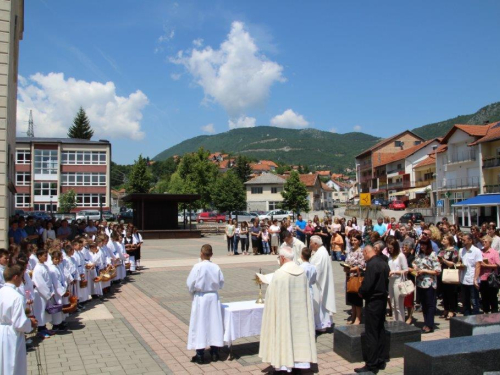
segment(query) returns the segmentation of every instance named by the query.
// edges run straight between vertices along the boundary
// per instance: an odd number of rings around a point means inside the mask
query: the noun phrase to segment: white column
[[[468,217],[468,221],[469,227],[472,226],[471,219],[470,210],[470,206],[467,206]]]
[[[462,226],[464,226],[465,220],[465,208],[463,205],[461,210],[462,214]]]
[[[497,208],[497,222],[496,226],[498,227],[500,224],[500,206],[495,207]]]

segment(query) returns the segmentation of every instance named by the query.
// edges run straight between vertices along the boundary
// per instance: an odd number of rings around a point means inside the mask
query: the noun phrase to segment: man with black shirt
[[[365,246],[363,253],[366,263],[366,269],[364,279],[359,290],[359,295],[366,300],[365,311],[365,330],[367,349],[365,367],[355,369],[355,373],[371,372],[376,374],[381,369],[385,369],[387,359],[384,354],[386,343],[384,326],[388,293],[389,275],[390,270],[388,264],[380,257],[372,246]]]

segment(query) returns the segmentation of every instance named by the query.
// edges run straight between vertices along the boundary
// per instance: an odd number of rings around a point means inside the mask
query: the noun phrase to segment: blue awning
[[[453,207],[468,206],[500,206],[500,194],[482,194],[484,195],[479,195],[475,197],[459,202],[452,205]]]

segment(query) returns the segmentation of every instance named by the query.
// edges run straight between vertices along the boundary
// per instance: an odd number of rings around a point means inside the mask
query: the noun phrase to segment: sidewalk
[[[188,273],[198,257],[202,243],[211,243],[214,248],[214,262],[220,265],[225,277],[225,285],[220,294],[222,302],[230,302],[256,299],[258,291],[252,279],[261,268],[264,273],[272,272],[277,269],[276,257],[270,256],[227,256],[223,236],[193,240],[166,240],[148,241],[144,247],[142,264],[147,269],[129,278],[128,282],[116,287],[114,294],[104,302],[90,302],[85,312],[71,317],[68,332],[43,341],[38,347],[41,359],[42,367],[46,374],[128,374],[262,374],[267,365],[262,363],[258,357],[259,336],[237,340],[233,346],[233,352],[238,359],[233,361],[226,360],[228,352],[226,347],[221,354],[223,361],[200,366],[190,362],[193,352],[186,350],[186,344],[191,302],[185,283]],[[318,336],[318,366],[313,369],[316,374],[352,374],[354,368],[363,364],[350,364],[333,352],[333,333]],[[344,285],[344,274],[338,264],[334,263],[337,310],[334,320],[336,325],[345,325],[349,309],[345,304]],[[448,321],[436,318],[440,328],[431,334],[422,336],[422,340],[448,338]],[[403,359],[392,359],[380,374],[403,374]],[[28,374],[39,374],[34,350],[28,353]],[[421,322],[421,312],[414,315]]]

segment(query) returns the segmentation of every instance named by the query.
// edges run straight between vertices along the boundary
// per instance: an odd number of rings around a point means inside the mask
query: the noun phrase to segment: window
[[[56,212],[57,212],[57,204],[43,203],[35,203],[34,206],[34,210],[37,211]]]
[[[61,163],[65,165],[106,165],[106,151],[63,151],[61,155]]]
[[[414,145],[418,145],[421,144],[421,141],[414,141]]]
[[[57,150],[43,150],[37,149],[39,150],[35,150],[35,174],[57,174],[58,164]]]
[[[57,196],[57,185],[56,183],[48,182],[36,182],[34,185],[34,195],[37,196]]]
[[[263,194],[263,188],[261,187],[252,187],[251,190],[251,194]]]
[[[19,149],[17,150],[16,151],[16,164],[29,164],[31,161],[31,151],[28,149]]]
[[[276,187],[272,187],[271,189],[271,193],[275,194],[279,192],[280,190],[280,188]]]
[[[62,186],[106,186],[106,173],[97,173],[75,172],[70,172],[68,173],[63,173],[61,177]]]
[[[274,210],[279,209],[279,204],[282,202],[274,201],[270,201],[269,204],[269,210]],[[279,214],[281,213],[277,213],[275,214]]]
[[[99,198],[102,197],[102,202],[103,206],[106,206],[105,197],[105,195],[95,194],[77,194],[77,206],[80,207],[100,207]]]
[[[30,172],[17,172],[16,175],[16,185],[19,186],[29,186],[31,182],[31,176]]]
[[[400,141],[395,141],[395,147],[402,147],[404,144],[404,142]]]
[[[402,164],[400,163],[401,164],[397,164],[397,169],[402,169]]]
[[[425,173],[424,175],[424,179],[425,181],[430,180],[433,178],[433,174],[435,174],[431,172],[429,173]]]
[[[17,194],[15,195],[16,199],[16,207],[30,207],[31,199],[30,194]]]

